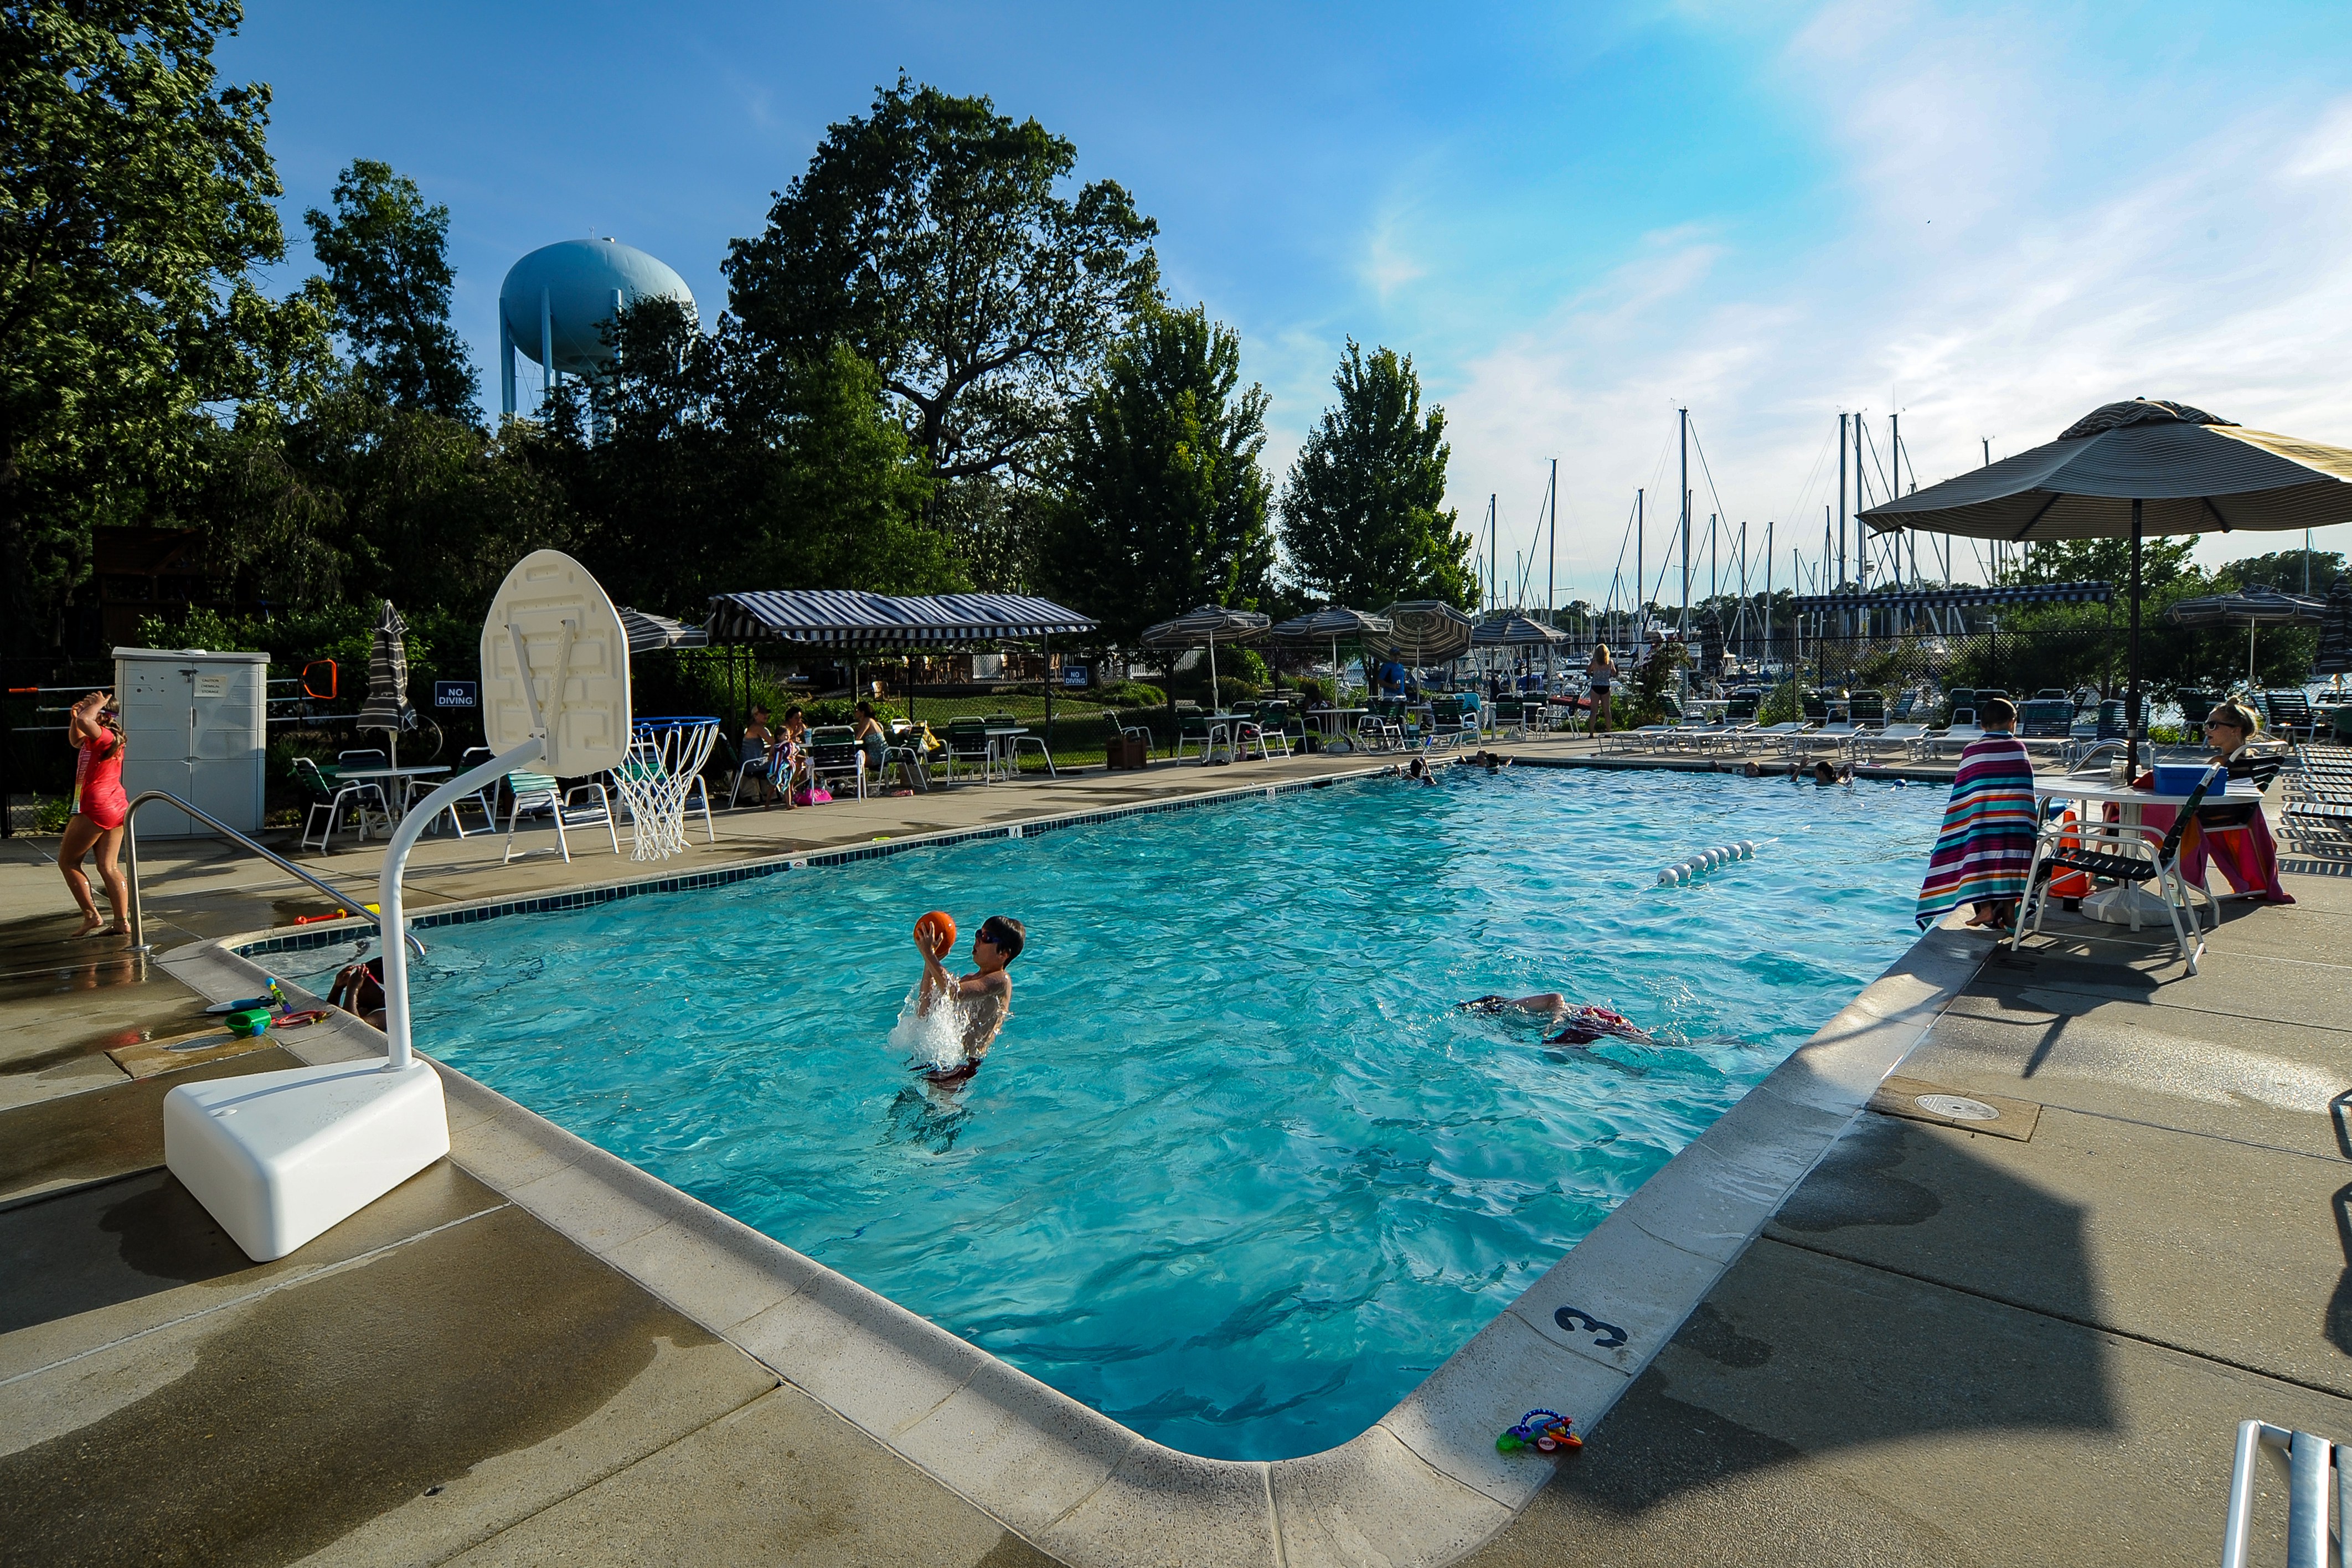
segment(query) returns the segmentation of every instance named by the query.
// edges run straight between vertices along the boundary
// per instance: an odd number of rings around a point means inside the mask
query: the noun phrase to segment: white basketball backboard
[[[519,562],[502,583],[486,619],[481,645],[482,712],[488,746],[500,753],[527,741],[543,721],[547,738],[543,771],[559,777],[575,777],[618,766],[630,746],[632,715],[627,637],[614,605],[589,571],[566,554],[540,549]],[[518,636],[528,668],[518,663]]]

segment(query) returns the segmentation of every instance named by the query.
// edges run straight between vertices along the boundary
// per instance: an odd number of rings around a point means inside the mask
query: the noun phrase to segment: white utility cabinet
[[[243,832],[256,834],[263,825],[266,779],[268,654],[117,647],[115,689],[126,741],[121,783],[130,798],[148,790],[166,790]],[[185,837],[210,832],[168,806],[151,806],[140,812],[136,827],[142,838]]]

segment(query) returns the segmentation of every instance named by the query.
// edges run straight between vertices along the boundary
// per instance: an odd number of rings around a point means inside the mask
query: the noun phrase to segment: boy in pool
[[[924,1016],[942,1001],[956,1007],[961,1022],[962,1062],[933,1070],[928,1076],[936,1083],[958,1087],[971,1079],[1010,1013],[1012,985],[1006,968],[1025,945],[1025,928],[1013,917],[989,916],[974,935],[972,952],[975,972],[961,978],[950,975],[919,931],[915,938],[925,965],[917,1015]]]

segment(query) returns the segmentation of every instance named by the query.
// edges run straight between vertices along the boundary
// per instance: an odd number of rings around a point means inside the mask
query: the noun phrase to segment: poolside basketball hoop
[[[627,638],[618,615],[591,574],[561,552],[537,551],[512,568],[493,602],[481,638],[483,713],[493,759],[445,783],[407,812],[388,844],[379,886],[387,1060],[383,1066],[341,1062],[174,1088],[163,1103],[166,1163],[246,1252],[257,1262],[279,1258],[348,1217],[448,1152],[450,1145],[440,1079],[431,1066],[413,1058],[401,878],[417,837],[453,802],[535,761],[558,776],[575,776],[617,767],[629,752],[631,724]]]

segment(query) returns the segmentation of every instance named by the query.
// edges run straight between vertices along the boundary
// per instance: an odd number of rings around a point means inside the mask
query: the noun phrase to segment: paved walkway
[[[2210,1562],[2216,1552],[2233,1424],[2246,1415],[2352,1438],[2352,1134],[2338,1119],[2352,1076],[2352,880],[2298,874],[2294,909],[2232,907],[2195,980],[2149,941],[2078,923],[1986,969],[1902,1065],[1881,1113],[1865,1113],[1535,1505],[1470,1559],[1480,1563]],[[291,1065],[268,1050],[134,1079],[105,1053],[152,1065],[154,1045],[200,1028],[199,999],[128,954],[68,947],[57,877],[37,839],[0,846],[0,1563],[1017,1563],[1051,1562],[1005,1527],[453,1165],[438,1166],[289,1259],[251,1266],[161,1168],[159,1100],[172,1082]],[[701,866],[1323,772],[1339,763],[1305,759],[1234,769],[1167,770],[725,819]],[[147,857],[158,942],[253,929],[319,909],[316,894],[199,843]],[[609,849],[499,868],[481,841],[429,843],[418,855],[418,903],[627,878]],[[1992,1100],[2023,1139],[1915,1120],[1910,1097],[1937,1088]],[[373,850],[329,859],[339,885],[373,889]],[[1512,748],[1567,761],[1580,742]]]

